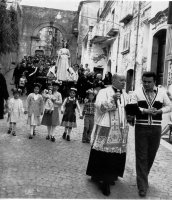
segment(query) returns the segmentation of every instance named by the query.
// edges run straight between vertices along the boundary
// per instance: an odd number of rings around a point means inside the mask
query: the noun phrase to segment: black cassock
[[[3,119],[4,118],[3,114],[4,116],[4,100],[7,100],[9,96],[9,93],[8,93],[6,81],[3,75],[0,73],[0,119]]]

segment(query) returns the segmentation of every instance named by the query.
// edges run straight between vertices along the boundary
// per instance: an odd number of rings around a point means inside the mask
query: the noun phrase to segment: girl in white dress
[[[27,110],[25,112],[26,115],[28,112],[28,119],[27,124],[31,125],[30,126],[30,134],[29,139],[32,139],[36,132],[35,131],[36,126],[42,125],[41,124],[41,115],[43,115],[43,97],[39,93],[41,86],[39,83],[35,83],[34,86],[34,92],[29,94],[29,96],[27,98]]]
[[[23,112],[24,114],[24,110],[22,100],[18,97],[20,97],[21,91],[20,89],[12,89],[13,94],[13,98],[10,99],[8,105],[8,117],[9,125],[9,129],[7,133],[10,134],[11,132],[13,136],[16,136],[16,125],[18,121],[19,121],[22,114]]]

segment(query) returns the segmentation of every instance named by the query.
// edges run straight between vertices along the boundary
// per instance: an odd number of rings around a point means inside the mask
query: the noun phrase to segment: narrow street
[[[31,140],[28,139],[29,127],[26,123],[27,116],[23,115],[22,120],[17,128],[17,136],[15,137],[7,134],[8,125],[5,119],[0,121],[0,126],[1,130],[0,139],[0,198],[63,198],[67,199],[72,198],[83,199],[101,199],[105,198],[114,199],[139,199],[135,179],[135,170],[132,161],[134,157],[133,153],[129,150],[124,178],[117,181],[115,186],[111,186],[111,194],[109,197],[105,197],[101,192],[98,186],[91,182],[90,177],[85,175],[90,148],[90,144],[83,144],[81,140],[83,125],[83,120],[77,119],[78,127],[73,130],[70,143],[62,139],[63,127],[56,127],[56,142],[54,143],[46,140],[46,126],[38,126],[36,136]],[[149,199],[172,199],[172,159],[171,161],[172,152],[162,145],[161,145],[149,177],[149,191],[146,198]],[[129,147],[133,146],[134,129],[130,126],[129,141]]]

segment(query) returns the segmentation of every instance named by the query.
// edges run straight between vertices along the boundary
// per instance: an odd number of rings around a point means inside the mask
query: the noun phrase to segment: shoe
[[[32,136],[30,134],[29,139],[32,139]]]
[[[139,190],[139,196],[141,197],[145,197],[146,196],[146,192],[143,190]]]
[[[66,132],[64,132],[62,138],[65,139],[66,139]]]
[[[6,132],[9,134],[11,133],[12,129],[10,129]]]
[[[33,134],[34,137],[36,135],[36,131],[34,129]]]
[[[90,140],[88,139],[87,138],[86,143],[90,143]]]
[[[54,142],[55,142],[55,137],[53,136],[51,136],[51,141]]]
[[[47,137],[46,135],[46,140],[49,140],[50,138],[49,134]]]
[[[14,130],[12,133],[13,136],[16,136],[16,134]]]
[[[68,134],[66,140],[69,141],[70,141],[70,136]]]
[[[107,183],[103,182],[102,187],[102,192],[105,196],[109,196],[110,194],[110,185]]]
[[[94,182],[99,182],[99,179],[97,177],[93,176],[91,176],[91,181]]]
[[[86,143],[86,140],[82,140],[82,143]]]
[[[110,184],[111,185],[115,185],[115,181],[111,181]]]

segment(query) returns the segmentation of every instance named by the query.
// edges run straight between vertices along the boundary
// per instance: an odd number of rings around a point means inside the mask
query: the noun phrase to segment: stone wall
[[[69,49],[71,53],[72,64],[77,62],[76,61],[76,55],[77,39],[75,35],[73,33],[73,23],[76,16],[77,12],[73,11],[68,11],[56,9],[44,8],[28,6],[22,6],[22,27],[21,25],[22,33],[20,43],[20,59],[21,59],[26,55],[34,55],[35,50],[33,45],[34,43],[36,48],[36,43],[34,39],[31,40],[31,37],[37,36],[40,30],[45,27],[50,26],[52,26],[60,30],[64,38],[64,39],[69,41]],[[53,25],[50,25],[50,22],[53,22]]]

